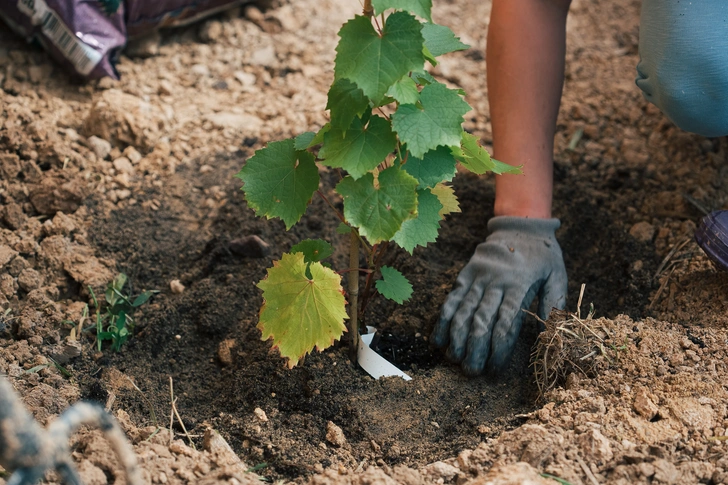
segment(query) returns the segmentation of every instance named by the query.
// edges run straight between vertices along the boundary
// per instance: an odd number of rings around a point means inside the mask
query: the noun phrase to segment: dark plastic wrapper
[[[106,76],[118,79],[118,74],[113,66],[116,56],[127,40],[124,22],[124,5],[120,2],[116,2],[116,10],[108,13],[103,10],[104,6],[113,2],[104,2],[81,0],[0,0],[0,15],[10,27],[28,40],[37,39],[54,58],[71,71],[89,79],[94,79]]]
[[[728,211],[715,211],[704,217],[695,234],[695,238],[698,244],[705,252],[713,262],[722,269],[728,271]]]
[[[37,39],[52,56],[69,70],[87,79],[96,79],[107,76],[118,79],[114,65],[121,50],[125,46],[127,38],[140,36],[160,28],[184,25],[239,4],[247,3],[247,0],[125,0],[0,0],[0,16],[9,27],[28,40]]]
[[[158,1],[129,0],[125,2],[126,8],[126,25],[128,39],[140,36],[160,28],[181,26],[189,24],[211,15],[248,2],[251,0],[201,0],[197,1],[183,0],[166,0]]]

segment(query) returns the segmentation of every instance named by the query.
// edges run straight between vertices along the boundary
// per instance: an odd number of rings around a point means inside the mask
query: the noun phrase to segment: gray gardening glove
[[[489,235],[484,243],[478,245],[472,258],[459,274],[453,289],[442,307],[440,319],[432,334],[432,342],[439,347],[449,346],[446,355],[454,362],[461,363],[465,375],[476,375],[482,372],[487,363],[488,372],[499,372],[509,360],[520,331],[524,315],[521,309],[529,307],[538,292],[539,298],[538,316],[545,320],[553,307],[563,309],[566,300],[567,278],[561,250],[554,233],[561,223],[558,219],[536,219],[506,216],[498,216],[488,222]]]

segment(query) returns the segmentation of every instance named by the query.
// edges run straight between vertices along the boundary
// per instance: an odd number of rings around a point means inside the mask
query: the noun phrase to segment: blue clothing
[[[640,62],[637,66],[636,84],[642,91],[645,98],[660,108],[679,128],[709,137],[728,135],[728,0],[644,0],[642,5],[639,47]]]

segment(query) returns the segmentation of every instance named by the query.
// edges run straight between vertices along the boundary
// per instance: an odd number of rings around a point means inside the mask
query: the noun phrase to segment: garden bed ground
[[[402,307],[378,299],[366,313],[366,323],[380,328],[383,353],[413,376],[411,383],[395,378],[374,381],[349,363],[345,346],[308,356],[304,364],[290,371],[255,329],[262,295],[255,285],[275,259],[304,237],[336,237],[337,219],[317,200],[300,223],[287,233],[280,221],[260,221],[246,206],[234,175],[253,151],[267,142],[318,128],[326,121],[324,111],[338,27],[361,7],[348,0],[299,0],[260,11],[233,12],[201,25],[165,33],[157,56],[121,58],[121,82],[74,83],[39,51],[0,31],[0,303],[13,311],[0,322],[0,365],[42,423],[80,397],[108,404],[135,443],[146,475],[152,482],[254,482],[249,467],[266,479],[318,483],[491,483],[521,483],[544,472],[577,483],[728,483],[725,434],[728,427],[728,275],[715,270],[691,238],[704,209],[728,208],[728,143],[681,132],[643,99],[634,85],[640,1],[575,0],[570,18],[565,89],[557,135],[555,215],[564,222],[558,233],[570,279],[568,309],[575,311],[580,285],[586,284],[583,313],[592,302],[610,352],[593,378],[573,375],[540,401],[529,357],[537,337],[536,321],[528,320],[509,368],[500,378],[466,378],[427,342],[441,305],[459,270],[486,235],[486,222],[492,214],[493,178],[461,174],[454,185],[463,210],[443,223],[440,240],[410,256],[399,250],[391,260],[415,284],[414,298]],[[489,1],[435,1],[434,20],[452,27],[472,49],[446,57],[432,73],[469,93],[466,128],[490,142],[484,57]],[[67,337],[89,297],[86,286],[102,287],[121,270],[137,288],[162,290],[142,311],[136,333],[120,353],[96,353],[91,334],[83,338],[80,356],[70,358]],[[246,465],[169,440],[164,430],[147,440],[156,425],[169,427],[171,376],[182,420],[200,449],[205,428],[217,429]],[[122,477],[97,433],[84,431],[75,438],[76,457],[88,484],[116,482]],[[271,246],[263,257],[239,241],[255,234]],[[51,357],[61,361],[72,377],[64,377],[52,366],[28,374]],[[178,279],[185,288],[181,293],[171,291],[170,282]],[[110,147],[87,139],[92,133],[112,143]],[[323,174],[326,191],[333,187],[332,174]]]

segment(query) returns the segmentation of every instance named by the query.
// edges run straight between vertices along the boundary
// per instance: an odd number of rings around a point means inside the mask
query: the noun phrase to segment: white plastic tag
[[[367,326],[367,334],[362,335],[360,339],[358,351],[358,361],[360,366],[371,376],[376,379],[383,377],[398,376],[409,382],[412,378],[370,348],[371,343],[376,331],[375,327]]]

